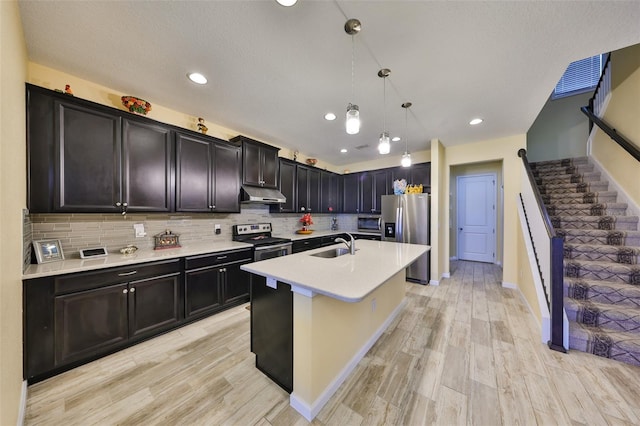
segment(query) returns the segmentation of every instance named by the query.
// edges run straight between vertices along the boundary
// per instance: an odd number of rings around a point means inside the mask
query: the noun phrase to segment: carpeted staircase
[[[556,232],[564,238],[564,278],[565,310],[570,322],[569,348],[640,366],[640,233],[638,229],[638,216],[627,216],[627,204],[617,202],[617,192],[608,190],[608,184],[589,162],[587,157],[541,162],[531,164],[539,189]]]

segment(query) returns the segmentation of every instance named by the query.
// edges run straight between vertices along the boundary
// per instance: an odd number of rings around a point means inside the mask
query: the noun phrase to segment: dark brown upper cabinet
[[[374,170],[360,173],[360,202],[359,213],[380,213],[381,207],[381,199],[382,195],[386,195],[393,192],[390,188],[392,184],[390,178],[389,170],[384,169],[380,170]]]
[[[302,212],[320,212],[320,170],[314,168],[301,165],[297,165],[296,176],[297,193],[296,197],[297,207],[297,211]]]
[[[279,149],[257,141],[239,135],[229,140],[232,142],[242,144],[243,172],[243,184],[268,188],[277,188],[279,166],[278,153]]]
[[[360,181],[361,173],[350,173],[342,176],[343,186],[343,200],[342,211],[345,213],[360,213]]]
[[[320,213],[337,213],[341,211],[341,199],[339,189],[340,180],[337,174],[325,171],[321,171],[321,185],[320,208]]]
[[[214,140],[210,137],[204,137],[176,132],[176,210],[194,212],[240,212],[239,198],[240,190],[241,148],[222,141]]]
[[[278,188],[282,194],[286,197],[286,202],[281,204],[274,204],[270,205],[270,211],[273,213],[291,213],[297,211],[296,197],[297,193],[296,170],[297,163],[291,160],[280,158],[279,161],[279,179]]]
[[[28,179],[28,206],[32,213],[66,212],[120,212],[135,211],[168,212],[173,210],[173,141],[170,128],[145,118],[138,118],[132,114],[27,84],[27,137],[29,164]]]

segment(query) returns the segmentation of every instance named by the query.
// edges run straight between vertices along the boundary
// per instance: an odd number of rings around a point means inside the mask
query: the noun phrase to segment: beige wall
[[[640,44],[612,52],[611,63],[611,82],[612,88],[611,97],[604,115],[604,120],[638,147],[640,147]],[[591,155],[596,158],[613,178],[636,204],[640,206],[640,163],[636,160],[603,132],[597,128],[593,139]]]
[[[445,148],[439,140],[435,139],[431,141],[431,237],[431,243],[430,260],[431,266],[430,277],[432,281],[439,281],[449,270],[447,252],[443,250],[446,245],[448,223],[442,220],[443,214],[446,207],[445,201],[447,197],[445,190]]]
[[[26,206],[26,184],[25,101],[24,82],[26,78],[27,54],[17,3],[13,1],[1,1],[0,6],[0,234],[2,238],[0,242],[0,425],[15,425],[18,420],[22,381],[22,292],[21,285],[22,263],[22,238],[23,218],[22,211]]]
[[[349,164],[345,166],[343,166],[341,172],[345,173],[372,170],[400,166],[401,157],[401,153],[392,154],[381,156],[375,160],[368,161]],[[414,164],[427,162],[431,162],[431,154],[429,149],[422,151],[411,153],[412,161]]]
[[[583,106],[588,105],[589,99],[593,93],[590,92],[553,100],[549,99],[527,133],[527,156],[530,161],[540,161],[583,156],[587,156],[587,142],[589,129],[587,117],[579,110]]]
[[[451,226],[449,230],[450,248],[449,257],[457,257],[457,231],[458,227],[457,220],[457,177],[491,173],[496,174],[496,207],[503,204],[501,199],[503,182],[502,170],[503,166],[501,161],[495,161],[493,162],[467,164],[451,167],[451,171],[450,180],[451,184],[450,199],[452,204],[450,209],[451,213]],[[502,226],[503,220],[503,209],[497,208],[495,225],[496,233],[496,254],[495,261],[502,264],[503,255],[502,238],[503,232]]]
[[[76,97],[88,100],[111,107],[126,110],[121,102],[121,96],[130,94],[120,92],[113,88],[109,88],[33,62],[28,63],[28,76],[27,81],[32,84],[54,90],[64,88],[66,84],[70,85]],[[156,104],[150,101],[152,105],[152,110],[146,116],[158,121],[193,130],[197,130],[197,117],[186,114],[161,105]],[[238,135],[238,131],[215,124],[215,117],[203,117],[209,130],[207,134],[221,139],[226,140]],[[319,160],[315,167],[342,173],[343,168]],[[262,141],[282,149],[278,154],[282,157],[292,159],[294,154],[290,149],[284,148],[270,141]],[[300,153],[296,159],[303,163],[308,157],[304,153]],[[246,134],[247,138],[254,136]]]
[[[448,195],[442,198],[446,205],[440,215],[441,222],[448,224],[453,213],[451,203],[451,183],[449,179],[452,167],[467,164],[487,162],[502,162],[502,172],[505,177],[504,181],[503,196],[504,201],[503,210],[503,231],[502,246],[505,247],[503,259],[503,282],[515,285],[517,281],[517,237],[518,215],[516,202],[520,189],[520,173],[521,161],[516,152],[526,146],[526,135],[522,134],[498,139],[463,145],[448,147],[445,152],[445,159],[446,174],[444,194]],[[450,252],[450,242],[448,234],[444,246],[438,248],[441,256],[448,256]],[[444,272],[449,272],[448,261]]]

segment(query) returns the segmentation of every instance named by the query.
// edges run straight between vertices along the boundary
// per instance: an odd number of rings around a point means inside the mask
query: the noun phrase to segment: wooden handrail
[[[534,192],[536,203],[542,216],[549,239],[550,243],[550,301],[550,320],[551,324],[550,339],[547,344],[550,349],[561,352],[566,353],[566,349],[564,346],[564,291],[563,287],[564,271],[563,267],[564,251],[564,241],[563,237],[557,235],[539,191],[533,172],[527,158],[525,149],[520,149],[517,154],[522,159],[528,178],[530,184]]]
[[[610,126],[603,120],[595,115],[592,110],[587,106],[585,106],[580,109],[587,117],[601,129],[612,139],[617,143],[630,154],[638,161],[640,161],[640,149],[623,136]]]

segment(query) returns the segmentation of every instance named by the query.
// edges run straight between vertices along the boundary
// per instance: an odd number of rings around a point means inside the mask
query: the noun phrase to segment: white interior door
[[[467,260],[493,263],[495,258],[496,196],[496,174],[483,174],[482,175],[464,176],[457,177],[457,193],[458,259]]]

